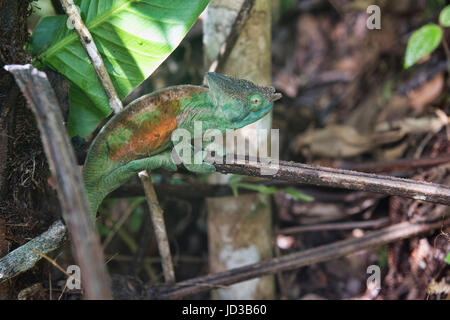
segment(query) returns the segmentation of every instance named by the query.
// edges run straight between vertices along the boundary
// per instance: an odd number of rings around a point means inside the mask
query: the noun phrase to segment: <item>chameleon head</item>
[[[251,82],[243,79],[238,79],[212,72],[207,72],[206,77],[210,90],[210,94],[216,107],[221,109],[226,119],[231,123],[231,127],[235,129],[243,127],[261,118],[273,109],[273,103],[281,97],[281,93],[276,93],[274,87],[264,87],[258,86]]]

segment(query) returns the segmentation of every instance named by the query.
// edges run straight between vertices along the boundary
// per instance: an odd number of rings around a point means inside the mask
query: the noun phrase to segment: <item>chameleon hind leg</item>
[[[150,157],[132,161],[114,170],[109,174],[98,180],[85,185],[88,195],[91,213],[95,216],[99,206],[105,197],[111,192],[118,188],[132,177],[141,171],[146,170],[153,170],[159,168],[163,168],[170,171],[177,171],[177,166],[172,160],[170,152],[164,152]]]
[[[119,186],[123,184],[133,176],[141,171],[146,170],[154,170],[160,168],[170,171],[176,171],[178,166],[172,161],[170,150],[162,153],[146,158],[134,160],[118,168],[113,171],[108,175],[103,178],[103,184],[108,187]]]

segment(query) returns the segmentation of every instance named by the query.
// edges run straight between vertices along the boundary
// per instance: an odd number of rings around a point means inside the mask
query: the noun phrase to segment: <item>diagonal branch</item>
[[[29,105],[36,117],[42,140],[51,171],[57,186],[58,197],[72,242],[75,259],[82,272],[82,282],[87,299],[111,299],[111,293],[99,239],[91,216],[88,207],[82,179],[75,161],[75,156],[65,129],[62,115],[55,95],[45,73],[39,71],[30,65],[11,65],[4,68],[13,74]],[[53,248],[56,246],[38,242],[44,248]],[[61,242],[60,236],[45,239]],[[62,229],[59,225],[57,235],[61,236]],[[46,249],[42,251],[37,248],[32,248],[45,254]],[[26,244],[31,248],[34,240]]]
[[[219,273],[211,274],[180,282],[173,285],[169,285],[151,288],[147,292],[147,298],[152,299],[179,299],[183,297],[214,289],[218,287],[243,281],[282,271],[291,270],[310,265],[338,258],[361,250],[379,246],[396,241],[434,230],[450,224],[450,219],[427,224],[417,224],[406,222],[390,226],[378,231],[371,232],[360,238],[354,238],[340,241],[299,252],[257,263]]]

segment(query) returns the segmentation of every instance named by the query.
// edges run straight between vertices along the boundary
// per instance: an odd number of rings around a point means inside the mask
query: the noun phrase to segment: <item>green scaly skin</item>
[[[93,142],[87,156],[83,171],[83,176],[91,211],[94,216],[103,199],[137,173],[143,170],[152,170],[160,168],[176,172],[177,167],[172,159],[173,144],[171,138],[173,131],[178,128],[185,129],[194,135],[194,121],[202,121],[202,132],[208,129],[217,129],[224,133],[226,129],[239,129],[258,120],[271,111],[274,101],[281,96],[271,87],[260,87],[246,80],[236,79],[216,73],[206,73],[209,88],[197,86],[185,85],[166,88],[140,98],[132,102],[119,114],[114,116],[102,129]],[[214,166],[205,162],[201,164],[182,164],[190,171],[198,173],[215,172]]]

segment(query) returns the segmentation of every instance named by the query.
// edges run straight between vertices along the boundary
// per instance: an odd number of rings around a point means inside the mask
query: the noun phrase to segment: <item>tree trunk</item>
[[[55,218],[55,212],[59,212],[58,203],[55,192],[50,188],[47,182],[49,171],[39,134],[32,111],[27,108],[25,100],[11,75],[2,68],[6,64],[22,64],[30,62],[30,58],[23,49],[28,38],[27,25],[27,19],[30,1],[26,0],[18,1],[0,1],[0,58],[1,62],[0,71],[0,225],[5,226],[0,234],[0,251],[3,255],[26,242],[46,229]],[[33,283],[36,278],[24,275],[16,278],[0,287],[0,298],[17,298],[17,292]],[[41,278],[37,273],[37,279]]]
[[[211,272],[218,272],[261,261],[272,257],[272,227],[270,197],[260,194],[250,194],[245,196],[233,197],[211,198],[207,199],[208,219],[208,227],[210,266]],[[261,85],[271,85],[271,2],[267,0],[256,0],[247,22],[243,29],[222,70],[216,71],[233,76],[249,80]],[[222,45],[227,37],[244,0],[235,1],[213,0],[208,7],[204,23],[205,64],[207,69],[216,58]],[[252,280],[233,285],[225,289],[218,289],[214,294],[216,298],[227,299],[274,299],[274,279],[272,275]],[[240,130],[240,135],[245,136],[249,129],[271,129],[271,114],[257,122]],[[227,177],[217,174],[212,179],[223,182],[227,182]],[[256,141],[249,141],[250,146]]]

